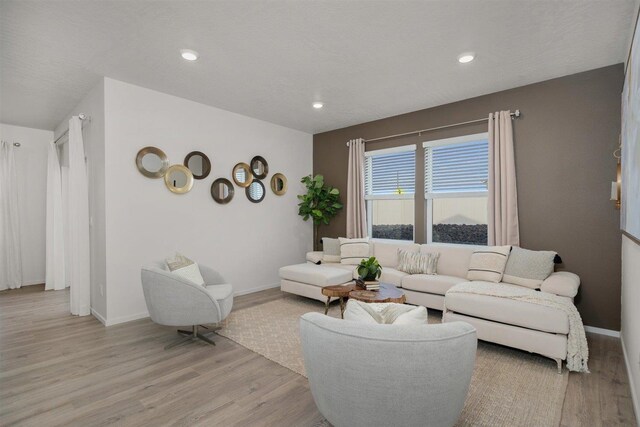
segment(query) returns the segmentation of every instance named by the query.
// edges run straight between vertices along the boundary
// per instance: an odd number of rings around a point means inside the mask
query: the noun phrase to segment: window
[[[369,235],[374,238],[414,241],[414,218],[415,204],[414,200],[415,188],[415,145],[366,152],[365,177],[365,198],[367,202],[367,211],[369,231]]]
[[[427,242],[438,242],[487,245],[487,225],[488,135],[484,133],[423,143],[425,154],[425,198]]]

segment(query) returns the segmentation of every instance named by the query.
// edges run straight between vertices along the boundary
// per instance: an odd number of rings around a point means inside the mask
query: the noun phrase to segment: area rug
[[[568,381],[568,373],[565,368],[563,374],[558,374],[554,360],[489,343],[479,342],[474,372],[465,406],[457,424],[459,426],[559,426],[562,408]],[[317,301],[291,296],[232,312],[218,333],[263,356],[301,375],[306,376],[299,337],[299,316],[310,311],[324,312],[324,305]],[[429,320],[431,324],[440,322],[439,312],[430,311]],[[329,310],[329,316],[339,317],[339,309],[335,303]]]

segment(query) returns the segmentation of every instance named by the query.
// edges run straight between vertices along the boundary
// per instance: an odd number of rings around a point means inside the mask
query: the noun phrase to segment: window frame
[[[428,173],[432,168],[427,167],[427,162],[432,159],[427,157],[427,148],[452,145],[475,141],[482,139],[488,139],[488,132],[473,134],[449,138],[427,141],[422,143],[424,159],[424,174],[423,178],[425,205],[424,217],[425,223],[425,235],[426,243],[433,243],[433,200],[441,198],[459,198],[488,197],[488,189],[484,191],[449,192],[445,193],[430,193],[427,191]]]
[[[369,175],[365,177],[365,201],[367,220],[367,232],[371,239],[392,242],[406,242],[409,240],[373,238],[373,215],[372,202],[376,200],[414,200],[413,240],[415,243],[416,229],[415,206],[415,188],[413,193],[409,194],[370,195],[367,194],[368,190],[366,187],[367,182],[371,183],[373,180],[371,176],[372,172],[371,168],[367,168],[365,164],[365,174]],[[395,154],[409,152],[414,152],[415,157],[417,150],[417,144],[406,145],[383,149],[373,150],[365,152],[365,163],[372,157],[389,154]],[[414,183],[416,175],[415,162],[414,164]]]

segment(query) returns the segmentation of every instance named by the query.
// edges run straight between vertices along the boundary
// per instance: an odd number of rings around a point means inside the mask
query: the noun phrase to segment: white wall
[[[90,233],[91,261],[91,306],[93,312],[101,321],[105,321],[107,310],[106,268],[105,211],[105,151],[104,80],[102,79],[67,116],[58,126],[55,131],[56,138],[68,129],[68,121],[72,115],[83,113],[90,117],[90,121],[83,122],[83,139],[87,161],[87,170],[89,182],[89,207],[91,220]],[[68,157],[67,144],[62,144],[62,163],[67,162]]]
[[[0,139],[13,143],[18,142],[22,145],[15,150],[15,157],[18,187],[20,227],[23,285],[40,284],[45,283],[46,267],[45,259],[46,229],[46,191],[48,144],[54,136],[52,131],[0,124]]]
[[[625,354],[634,403],[636,417],[640,422],[640,303],[640,245],[623,235],[622,240],[622,306],[621,337]]]
[[[305,252],[311,249],[312,226],[297,215],[297,195],[304,191],[299,178],[312,172],[312,135],[111,79],[105,79],[106,217],[107,292],[108,296],[107,323],[111,324],[146,316],[147,312],[140,281],[140,267],[178,252],[219,270],[237,293],[245,293],[279,285],[278,270],[281,266],[304,261]],[[137,171],[134,161],[138,150],[149,145],[161,148],[168,156],[171,164],[181,164],[189,151],[198,150],[208,155],[212,163],[212,173],[204,180],[197,180],[191,192],[180,196],[169,192],[162,180],[146,178]],[[249,162],[254,155],[262,155],[269,162],[269,176],[264,180],[267,195],[261,204],[248,202],[243,189],[236,187],[234,199],[227,205],[219,205],[210,197],[210,186],[215,178],[224,177],[230,179],[233,166],[239,162]],[[288,177],[289,189],[285,196],[277,197],[270,191],[269,180],[275,172],[282,172]]]

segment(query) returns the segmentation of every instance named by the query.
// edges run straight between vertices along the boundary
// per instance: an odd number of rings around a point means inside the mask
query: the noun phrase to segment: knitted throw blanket
[[[560,310],[567,314],[569,322],[568,345],[566,362],[568,370],[578,372],[588,372],[588,347],[582,319],[574,304],[567,300],[554,294],[534,290],[522,287],[501,285],[496,283],[482,282],[465,282],[452,287],[445,293],[467,293],[511,299],[549,307]],[[444,312],[447,311],[445,298],[445,305]]]

